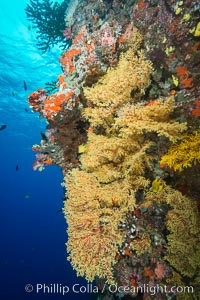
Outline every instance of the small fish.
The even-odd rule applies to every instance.
[[[13,90],[12,92],[12,96],[15,96],[15,92]]]
[[[177,87],[179,84],[179,79],[173,75],[172,76],[172,80],[175,86]]]
[[[161,191],[163,189],[163,185],[160,179],[158,178],[156,178],[152,183],[152,188],[151,186],[152,191],[156,193]]]
[[[16,171],[20,170],[19,169],[19,166],[17,164],[16,166]]]
[[[55,212],[57,213],[62,212],[62,208],[57,211]]]
[[[23,81],[24,89],[26,92],[27,90],[27,85],[25,80]]]
[[[85,152],[86,152],[87,148],[87,146],[82,144],[83,145],[79,145],[78,149],[78,153],[81,154]]]
[[[40,133],[43,140],[47,142],[48,140],[48,139],[45,134],[45,133],[42,132]]]
[[[27,108],[23,109],[27,112],[28,112],[28,109]]]
[[[25,194],[24,197],[24,199],[29,199],[30,197],[30,195],[29,194]]]
[[[4,124],[0,126],[0,130],[3,130],[8,126]]]
[[[32,27],[31,25],[28,25],[27,28],[29,31],[33,28]]]

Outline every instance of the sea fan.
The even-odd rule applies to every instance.
[[[61,3],[55,2],[54,3],[50,0],[30,0],[30,3],[26,6],[25,10],[28,20],[32,22],[33,28],[37,28],[36,32],[38,41],[37,45],[40,50],[44,53],[48,51],[53,46],[60,43],[61,48],[64,49],[68,46],[70,42],[64,37],[63,33],[66,27],[65,22],[65,14],[68,6],[68,2],[69,1],[65,0]]]

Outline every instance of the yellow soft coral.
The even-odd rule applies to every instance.
[[[167,254],[165,258],[175,270],[179,272],[183,277],[187,277],[193,279],[197,276],[199,271],[200,249],[199,239],[200,229],[200,225],[199,214],[196,206],[194,202],[189,198],[181,194],[179,191],[175,190],[168,186],[163,182],[163,189],[156,193],[151,190],[147,193],[147,199],[151,200],[146,202],[147,207],[152,201],[156,201],[159,204],[166,204],[169,206],[169,210],[166,216],[168,234],[167,237],[168,242],[167,247]]]
[[[139,104],[137,105],[126,105],[118,111],[118,117],[115,122],[114,127],[116,130],[119,129],[119,136],[137,137],[145,134],[146,133],[155,132],[159,136],[166,136],[170,141],[174,142],[181,138],[179,133],[185,131],[187,127],[185,123],[181,123],[176,122],[171,118],[171,114],[174,110],[175,107],[173,98],[169,98],[165,98],[155,101],[154,105],[149,105],[143,106]]]
[[[69,240],[67,244],[67,249],[70,254],[68,259],[70,260],[72,265],[76,270],[78,275],[83,276],[89,281],[93,281],[95,276],[104,277],[111,283],[112,281],[112,267],[116,261],[116,254],[118,251],[118,247],[122,245],[125,233],[119,230],[118,225],[124,219],[128,209],[133,210],[135,205],[135,198],[128,181],[116,181],[108,186],[100,183],[96,178],[93,173],[89,173],[75,169],[73,169],[71,173],[67,175],[65,179],[67,183],[67,197],[69,198],[66,202],[64,211],[68,224],[68,234]]]
[[[150,75],[152,72],[152,67],[150,61],[146,60],[144,53],[136,48],[137,43],[135,43],[126,53],[122,53],[117,67],[108,69],[106,75],[101,78],[97,83],[90,88],[84,88],[84,93],[87,99],[93,104],[94,108],[86,108],[83,113],[85,117],[89,120],[92,126],[102,125],[104,128],[108,128],[112,123],[114,115],[117,109],[121,107],[126,103],[133,101],[131,94],[136,93],[135,98],[140,97],[144,94],[145,89],[147,88],[150,83]]]
[[[200,162],[200,130],[195,130],[193,133],[184,135],[183,139],[179,142],[171,146],[168,151],[166,155],[163,156],[160,162],[160,166],[167,165],[175,171],[183,171],[183,169],[190,167],[198,162]]]
[[[86,145],[87,150],[81,155],[81,163],[83,168],[89,172],[93,172],[100,182],[108,183],[119,179],[128,178],[133,182],[137,182],[138,177],[146,175],[144,170],[152,168],[151,162],[153,158],[153,154],[150,154],[150,149],[156,145],[152,137],[152,133],[154,133],[158,136],[164,136],[174,142],[181,138],[180,133],[186,129],[186,124],[181,124],[171,119],[170,115],[174,109],[174,103],[172,98],[157,100],[155,105],[151,106],[146,106],[139,104],[126,104],[118,110],[116,114],[113,118],[112,126],[107,129],[107,134],[105,135],[88,132],[88,141]],[[147,185],[143,180],[143,187]],[[135,189],[136,184],[133,184],[133,189]]]
[[[151,149],[156,146],[154,139],[163,136],[174,142],[178,140],[181,132],[186,129],[186,124],[180,124],[171,118],[171,114],[175,108],[173,98],[158,99],[154,105],[146,105],[142,103],[141,98],[150,82],[150,75],[152,71],[151,63],[147,60],[142,52],[137,50],[138,43],[134,43],[127,52],[121,55],[118,66],[109,70],[92,88],[84,88],[85,96],[89,107],[82,110],[82,114],[86,118],[93,130],[88,130],[88,140],[80,154],[81,170],[74,170],[65,177],[68,198],[64,209],[68,224],[68,233],[69,239],[67,245],[70,260],[78,275],[85,276],[88,281],[94,280],[95,276],[102,277],[112,283],[112,268],[116,262],[115,258],[118,250],[124,240],[124,232],[119,229],[120,222],[125,221],[128,211],[133,211],[136,205],[135,196],[138,190],[144,190],[148,187],[150,180],[144,176],[146,171],[152,169],[152,160],[157,154]]]

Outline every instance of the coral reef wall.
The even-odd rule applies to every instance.
[[[40,171],[49,164],[56,164],[62,168],[66,190],[66,196],[63,209],[68,227],[68,237],[67,246],[68,258],[78,275],[83,276],[89,281],[95,280],[100,290],[107,283],[107,287],[102,293],[101,297],[136,297],[139,292],[146,299],[199,299],[200,295],[198,288],[200,281],[199,269],[200,253],[199,233],[200,155],[199,139],[200,117],[199,61],[200,57],[200,36],[199,5],[197,1],[158,1],[79,0],[70,2],[65,18],[66,27],[63,33],[66,39],[71,41],[58,59],[63,72],[57,76],[57,91],[50,94],[41,88],[29,95],[29,103],[33,110],[40,113],[48,122],[46,132],[40,145],[34,145],[33,150],[37,152],[33,168]],[[158,289],[155,296],[141,288],[145,285],[166,287],[165,293]],[[192,287],[192,293],[172,291],[172,286]],[[109,290],[109,284],[115,284],[124,288],[114,295]]]

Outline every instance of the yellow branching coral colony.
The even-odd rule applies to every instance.
[[[161,98],[148,104],[143,100],[143,96],[150,83],[150,76],[153,70],[150,62],[146,58],[140,47],[142,40],[140,35],[135,29],[129,41],[130,46],[126,53],[122,53],[117,66],[109,69],[105,75],[95,84],[91,87],[84,88],[84,94],[90,106],[81,110],[82,114],[89,123],[88,139],[80,155],[80,167],[71,170],[65,177],[67,195],[64,210],[68,225],[68,238],[67,249],[71,263],[78,275],[85,276],[88,281],[94,280],[96,276],[103,278],[109,283],[113,283],[113,267],[117,261],[116,255],[125,238],[125,232],[119,225],[125,221],[128,211],[133,211],[139,207],[147,207],[153,202],[157,201],[158,206],[164,204],[168,206],[167,221],[168,237],[167,254],[165,258],[174,268],[174,273],[177,277],[186,276],[191,279],[196,271],[198,264],[199,250],[197,246],[199,229],[196,209],[191,200],[162,182],[161,188],[154,191],[150,186],[150,180],[147,174],[153,169],[153,161],[158,160],[158,154],[154,149],[159,140],[165,138],[173,144],[180,140],[183,132],[187,129],[187,124],[174,121],[171,115],[175,107],[173,98]],[[145,196],[142,203],[137,203],[136,195],[139,190],[143,190]]]
[[[200,130],[195,130],[195,131],[189,134],[184,135],[180,143],[175,144],[170,147],[168,153],[162,157],[160,164],[163,165],[168,165],[169,167],[174,169],[174,171],[181,171],[196,164],[198,162],[200,162]]]

